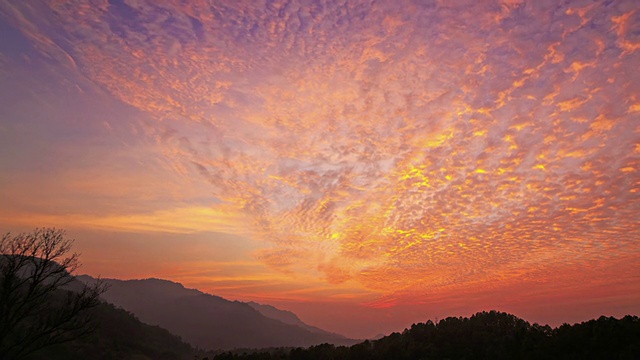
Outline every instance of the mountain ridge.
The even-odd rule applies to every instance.
[[[326,343],[341,345],[351,345],[358,341],[305,324],[293,313],[278,309],[273,306],[232,301],[194,289],[185,288],[182,284],[168,280],[154,278],[129,280],[101,279],[111,287],[102,295],[103,299],[132,313],[145,323],[160,326],[181,337],[193,346],[210,350],[227,350],[237,348],[304,347]],[[89,283],[97,280],[87,275],[81,275],[76,277],[82,282]],[[271,316],[266,316],[261,312],[267,312]],[[287,323],[279,319],[291,322]]]
[[[259,312],[264,316],[277,320],[284,323],[297,326],[314,333],[324,334],[342,337],[346,339],[346,337],[340,334],[328,331],[305,323],[294,313],[290,311],[277,308],[271,305],[258,303],[251,301],[246,303]]]

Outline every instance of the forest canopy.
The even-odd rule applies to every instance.
[[[547,325],[531,324],[513,315],[503,312],[491,311],[477,313],[469,318],[463,317],[450,317],[435,323],[431,321],[415,324],[401,333],[393,333],[379,340],[367,341],[349,347],[324,344],[308,348],[282,349],[241,354],[228,352],[215,356],[214,360],[264,360],[277,359],[300,360],[406,360],[429,359],[640,359],[640,319],[636,316],[626,316],[620,319],[603,316],[597,319],[573,325],[565,324],[554,329]]]

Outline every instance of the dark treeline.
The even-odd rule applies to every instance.
[[[52,360],[83,359],[108,360],[133,359],[140,360],[192,360],[196,350],[184,342],[180,338],[157,326],[153,326],[140,322],[133,314],[102,301],[98,306],[88,311],[95,325],[90,333],[71,341],[47,347],[24,359],[27,360],[39,360],[43,359]]]
[[[378,340],[363,342],[349,347],[324,344],[307,348],[283,349],[240,354],[228,352],[214,356],[213,360],[263,360],[278,359],[301,360],[401,360],[440,359],[640,359],[640,319],[636,316],[626,316],[621,319],[610,317],[604,317],[573,325],[565,324],[557,328],[529,323],[513,315],[501,312],[492,311],[477,313],[470,318],[450,317],[436,323],[431,322],[415,324],[401,333],[394,333]]]

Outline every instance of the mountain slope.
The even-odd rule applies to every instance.
[[[75,359],[94,359],[99,360],[122,359],[175,360],[192,359],[195,351],[179,338],[168,331],[159,327],[145,324],[140,321],[130,313],[104,302],[94,308],[87,310],[95,325],[94,331],[87,335],[69,342],[47,347],[33,354],[27,359],[47,359],[52,360]]]
[[[186,289],[181,284],[158,279],[132,280],[102,279],[110,285],[109,291],[102,295],[104,299],[133,313],[142,321],[152,325],[158,325],[181,337],[192,345],[206,349],[260,348],[284,346],[309,346],[322,343],[351,344],[356,342],[338,335],[325,332],[315,332],[298,326],[285,323],[263,315],[246,303],[228,300],[192,289]],[[90,277],[81,275],[79,279],[86,282],[95,281]]]
[[[282,310],[270,305],[260,304],[252,301],[247,303],[250,306],[266,317],[277,320],[283,323],[297,326],[307,330],[313,333],[335,336],[344,338],[344,336],[321,329],[307,324],[300,320],[296,314],[290,311]]]

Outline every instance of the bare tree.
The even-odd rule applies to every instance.
[[[0,359],[19,359],[47,346],[73,340],[91,331],[94,326],[90,315],[87,310],[99,304],[99,297],[106,289],[105,284],[100,281],[93,285],[85,285],[74,279],[72,274],[79,267],[78,254],[70,252],[74,240],[67,239],[63,230],[51,228],[42,228],[29,233],[12,236],[8,233],[0,239]]]

